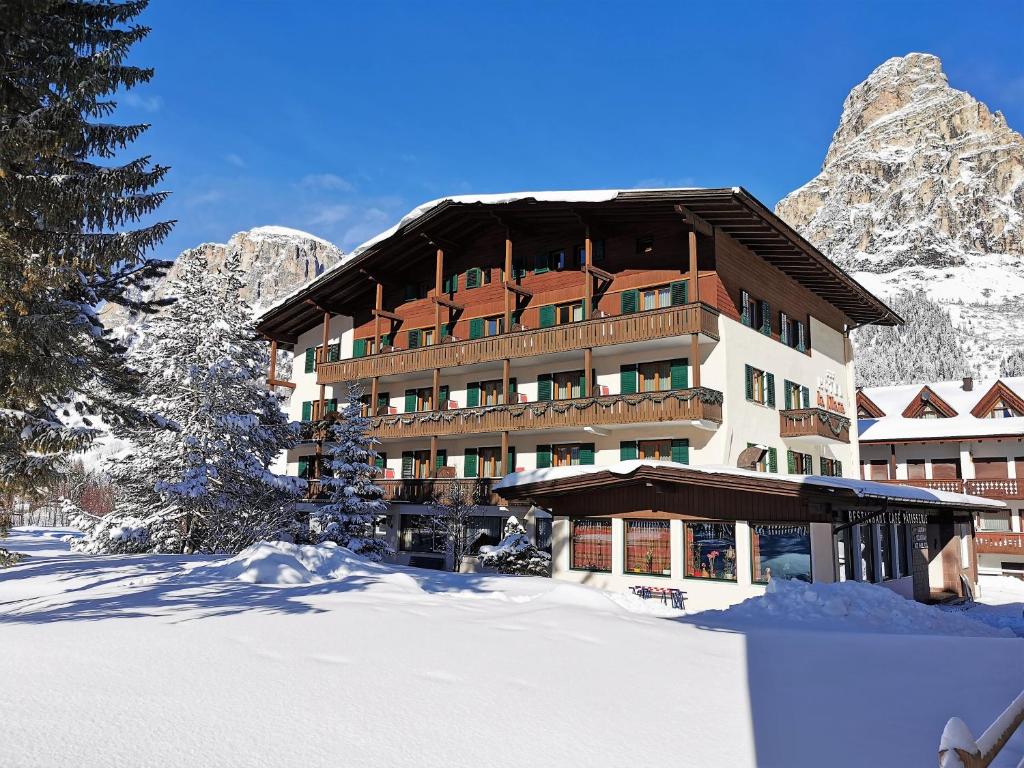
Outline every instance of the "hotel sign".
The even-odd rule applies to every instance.
[[[817,399],[817,406],[831,412],[846,415],[846,408],[838,378],[835,372],[830,370],[818,378],[816,395]]]

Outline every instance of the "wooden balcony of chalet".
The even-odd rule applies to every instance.
[[[718,310],[705,304],[687,304],[678,306],[621,315],[600,317],[557,326],[515,331],[477,339],[449,341],[417,349],[399,350],[337,361],[320,363],[317,367],[318,384],[330,384],[353,380],[500,361],[692,334],[697,334],[718,341]]]
[[[1024,555],[1024,533],[1004,531],[977,531],[975,543],[977,554],[1016,555]]]
[[[947,479],[880,479],[875,481],[957,493],[963,493],[976,496],[999,499],[1024,499],[1024,483],[1014,478],[1005,479],[971,479],[949,478]]]
[[[780,411],[780,436],[785,439],[796,439],[819,444],[838,443],[850,443],[849,431],[851,423],[847,417],[819,408],[810,408],[790,409]]]
[[[644,393],[609,395],[505,405],[494,405],[468,408],[378,416],[371,419],[373,434],[380,439],[402,439],[479,433],[518,432],[529,430],[578,429],[588,426],[651,423],[667,421],[679,422],[692,421],[704,428],[713,429],[722,423],[722,393],[705,387]]]
[[[492,488],[500,478],[433,478],[378,479],[373,481],[384,490],[384,500],[390,503],[403,503],[426,504],[431,502],[436,496],[445,494],[454,484],[468,490],[475,503],[482,505],[506,505],[513,502],[507,501],[493,492]],[[314,501],[324,501],[319,479],[308,479],[307,499]]]

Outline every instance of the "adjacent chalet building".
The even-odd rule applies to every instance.
[[[654,582],[684,589],[692,607],[726,605],[757,592],[770,573],[823,580],[848,577],[876,581],[911,578],[912,560],[915,533],[937,513],[968,522],[963,546],[970,548],[971,501],[964,497],[815,489],[778,479],[812,475],[856,479],[860,457],[852,418],[855,394],[849,329],[862,324],[899,324],[899,318],[741,188],[531,193],[447,198],[426,204],[266,312],[258,328],[272,343],[270,382],[292,389],[291,416],[308,422],[335,410],[349,380],[360,380],[380,452],[380,480],[393,511],[386,531],[402,562],[443,565],[425,518],[430,497],[457,482],[471,488],[479,504],[470,537],[471,548],[497,541],[510,513],[522,518],[538,544],[554,552],[554,576],[606,586]],[[669,465],[662,476],[692,466],[746,468],[732,492],[702,475],[632,479],[616,486],[619,505],[602,504],[614,480],[588,475],[587,469],[633,463]],[[524,482],[529,472],[580,471],[593,488],[560,512],[559,490]],[[317,498],[321,447],[312,438],[287,456],[290,471],[309,479],[312,502]],[[659,506],[622,488],[693,484],[696,477],[701,494],[665,494]],[[938,591],[960,593],[968,566],[941,583],[913,582],[921,600]],[[279,348],[295,350],[291,380],[276,378],[276,355]],[[523,492],[496,483],[510,473],[524,479]],[[933,546],[944,548],[956,535],[945,527]],[[740,491],[748,495],[744,504],[726,503]],[[822,506],[822,498],[838,496],[846,501]]]
[[[857,395],[858,428],[861,442],[861,476],[867,479],[976,495],[1005,501],[1006,507],[979,511],[976,515],[978,564],[981,573],[1014,575],[1024,579],[1024,536],[1021,522],[1024,508],[1024,376],[979,382],[969,378],[958,381],[862,389]]]

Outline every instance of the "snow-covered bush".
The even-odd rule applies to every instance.
[[[137,554],[152,550],[149,524],[141,519],[125,516],[98,518],[79,510],[77,514],[72,515],[71,524],[85,535],[80,538],[69,539],[69,544],[73,551],[92,554]]]
[[[482,566],[492,569],[504,574],[550,576],[550,555],[538,549],[529,539],[524,528],[515,516],[510,516],[504,528],[502,541],[497,545],[481,547],[479,557]]]

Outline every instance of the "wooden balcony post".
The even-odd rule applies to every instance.
[[[895,446],[894,444],[890,446],[889,469],[889,479],[897,479],[897,462],[896,457]]]
[[[431,436],[430,445],[430,456],[427,477],[436,477],[437,472],[438,439],[436,434]]]
[[[512,403],[510,388],[510,360],[506,358],[503,360],[502,369],[502,398],[507,405]]]
[[[693,374],[691,386],[695,388],[701,387],[701,367],[699,338],[699,334],[691,334],[690,353],[691,362]]]
[[[271,339],[270,344],[270,354],[269,365],[268,382],[272,387],[276,376],[277,343],[276,339]]]
[[[700,302],[699,271],[697,245],[698,245],[696,227],[691,227],[688,234],[689,265],[688,278],[690,295],[688,301],[699,306]],[[692,387],[701,387],[701,366],[699,342],[699,333],[693,333],[691,337],[690,354],[693,375]]]
[[[592,305],[593,303],[593,277],[588,268],[593,266],[593,255],[590,225],[585,226],[584,257],[585,262],[582,266],[585,284],[585,292],[583,316],[585,320],[590,319],[593,313]]]
[[[368,414],[372,416],[376,414],[379,389],[379,376],[374,376],[371,380],[371,384],[370,401],[368,410]]]
[[[375,289],[375,301],[374,326],[374,338],[372,344],[372,349],[375,353],[379,353],[381,345],[380,341],[381,335],[381,327],[380,329],[381,317],[380,312],[383,308],[383,287],[381,282],[377,281]]]
[[[440,402],[440,369],[436,368],[433,370],[432,389],[432,402],[433,410],[443,410],[442,405]]]
[[[504,260],[503,283],[505,287],[504,294],[504,331],[510,333],[513,308],[515,296],[509,289],[507,285],[513,281],[512,248],[511,232],[510,228],[506,227],[505,234],[505,255]]]
[[[501,461],[502,475],[506,475],[515,470],[514,468],[509,466],[509,435],[508,431],[501,431],[501,438],[500,457]]]
[[[322,342],[320,353],[320,358],[316,363],[323,364],[327,362],[327,351],[329,342],[331,314],[324,310],[323,317]],[[324,418],[325,400],[325,384],[320,382],[319,393],[319,405],[320,411],[319,418]]]
[[[581,393],[585,396],[591,397],[596,395],[596,389],[593,372],[592,348],[588,347],[584,349],[584,380],[585,392]]]
[[[435,271],[435,280],[434,293],[435,297],[441,297],[443,286],[444,256],[444,252],[442,248],[438,247],[436,252]],[[441,304],[435,301],[435,312],[434,343],[439,344],[441,340]]]

